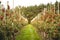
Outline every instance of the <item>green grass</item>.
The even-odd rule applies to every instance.
[[[16,40],[41,40],[41,39],[36,31],[36,28],[34,27],[30,24],[26,25],[23,29],[22,27],[21,34],[17,36],[16,35]]]

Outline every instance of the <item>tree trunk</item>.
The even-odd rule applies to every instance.
[[[30,24],[30,20],[31,21],[29,17],[28,22],[28,24]]]

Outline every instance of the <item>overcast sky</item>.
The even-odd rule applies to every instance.
[[[14,7],[19,6],[17,5],[23,6],[27,6],[38,5],[43,3],[44,4],[51,3],[49,2],[55,3],[56,0],[19,0],[14,0]],[[12,9],[13,7],[13,0],[1,0],[0,1],[2,1],[2,5],[3,3],[6,8],[7,2],[8,1],[9,1],[9,4]],[[60,0],[57,0],[58,1],[60,2]]]

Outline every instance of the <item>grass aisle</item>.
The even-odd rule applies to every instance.
[[[36,31],[36,28],[34,27],[30,24],[26,25],[23,29],[22,27],[21,34],[16,37],[16,40],[41,40],[41,39]]]

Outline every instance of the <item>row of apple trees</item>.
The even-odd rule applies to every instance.
[[[40,12],[40,17],[38,18],[39,17],[36,18],[35,21],[32,22],[33,25],[36,26],[37,30],[38,28],[38,32],[41,36],[42,35],[43,40],[60,40],[60,14],[56,13],[55,15],[54,11],[46,11],[44,16],[42,12],[42,15]],[[36,19],[38,19],[37,20],[36,22]]]
[[[5,8],[0,9],[0,40],[15,40],[15,36],[19,34],[22,27],[26,25],[28,23],[23,21],[26,20],[20,16],[22,16],[19,11],[20,10],[17,6],[15,9],[9,9],[9,6],[6,10]],[[23,22],[24,22],[24,23],[23,24]]]

